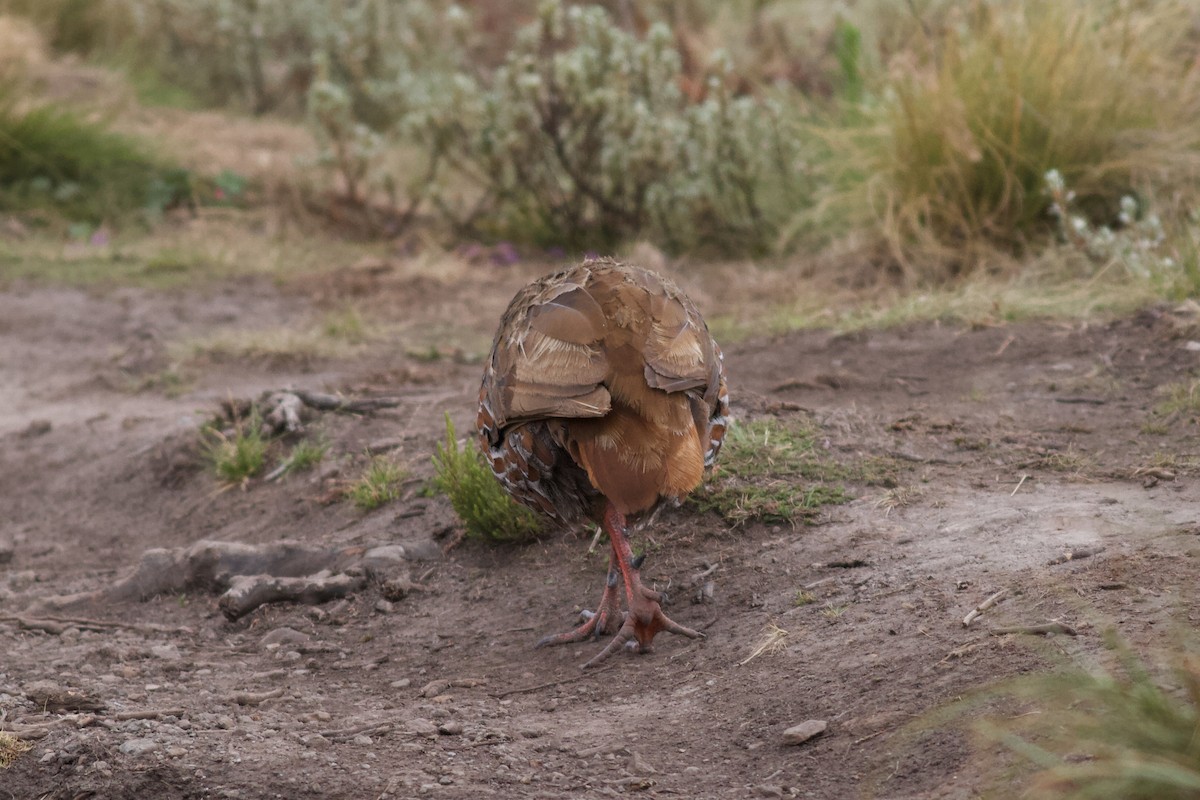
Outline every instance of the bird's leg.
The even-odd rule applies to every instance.
[[[559,634],[546,636],[537,642],[538,647],[582,641],[590,638],[597,639],[600,635],[613,633],[622,620],[619,592],[617,586],[621,574],[614,568],[610,559],[605,588],[595,613],[584,611],[591,616],[581,625],[572,630]]]
[[[633,557],[624,515],[610,503],[606,507],[603,523],[613,549],[613,558],[624,579],[628,612],[620,629],[616,635],[600,653],[582,666],[586,668],[597,665],[618,649],[628,643],[636,652],[650,653],[653,638],[660,631],[664,630],[691,638],[704,638],[703,634],[674,622],[662,612],[661,603],[665,601],[665,595],[648,588],[641,582],[640,571],[643,557]]]

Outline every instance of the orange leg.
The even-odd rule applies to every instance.
[[[617,650],[626,645],[635,652],[649,653],[654,636],[662,630],[692,638],[704,638],[703,634],[674,622],[663,613],[661,606],[665,596],[644,586],[640,578],[641,558],[634,558],[630,544],[624,515],[609,502],[606,508],[602,523],[612,546],[614,559],[625,583],[626,599],[629,610],[619,631],[602,651],[582,666],[586,668],[596,666]]]
[[[536,647],[584,641],[588,639],[598,639],[600,635],[613,633],[622,620],[622,613],[617,585],[619,574],[610,564],[605,588],[595,613],[584,611],[591,616],[584,623],[572,630],[559,634],[547,636],[538,641]]]

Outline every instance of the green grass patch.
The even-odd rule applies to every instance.
[[[143,142],[111,131],[102,123],[90,121],[70,111],[51,106],[41,106],[25,111],[0,91],[0,212],[43,211],[66,219],[94,223],[116,219],[144,209],[162,210],[188,197],[187,172],[167,168]]]
[[[1173,383],[1164,386],[1159,390],[1163,398],[1154,408],[1155,413],[1163,417],[1182,415],[1191,415],[1200,413],[1200,379],[1186,382]]]
[[[311,470],[323,460],[328,451],[329,447],[327,442],[304,439],[293,446],[287,461],[288,465],[287,472],[297,472]]]
[[[473,441],[460,446],[454,428],[447,413],[445,442],[438,445],[433,460],[435,470],[434,487],[447,496],[456,513],[464,524],[468,536],[494,541],[521,541],[533,538],[542,528],[541,520],[533,511],[515,502],[500,485]]]
[[[1019,699],[1032,702],[1041,713],[1023,714],[1003,722],[985,723],[983,730],[1037,767],[1027,796],[1048,800],[1180,800],[1200,797],[1200,660],[1194,654],[1177,658],[1173,668],[1159,674],[1111,634],[1107,640],[1117,659],[1113,667],[1095,671],[1072,670],[1017,682],[1012,693]]]
[[[228,433],[210,427],[201,432],[204,442],[203,453],[216,477],[229,484],[244,485],[253,477],[261,472],[265,464],[270,442],[262,431],[262,422],[257,412],[253,412],[246,419],[236,422],[232,431]]]
[[[822,506],[845,503],[850,497],[843,483],[894,484],[895,463],[882,459],[865,459],[857,463],[846,464],[835,461],[819,443],[820,432],[808,419],[758,420],[731,425],[720,455],[715,479],[691,497],[690,502],[701,512],[713,511],[735,525],[757,520],[766,524],[785,523],[792,524],[814,517]]]
[[[370,511],[399,498],[400,494],[400,484],[406,475],[405,470],[389,458],[377,455],[371,459],[363,473],[347,488],[346,495],[359,509]]]

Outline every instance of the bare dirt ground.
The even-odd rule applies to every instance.
[[[411,482],[403,498],[368,514],[329,496],[370,447],[390,449],[423,479],[447,411],[462,432],[471,428],[480,367],[473,362],[510,294],[532,273],[481,268],[469,297],[460,283],[372,269],[278,287],[255,278],[187,292],[8,287],[0,303],[0,726],[25,728],[63,718],[0,778],[0,796],[199,798],[595,797],[637,792],[650,797],[954,798],[1013,794],[990,784],[1005,756],[963,730],[979,710],[937,718],[938,710],[999,679],[1097,653],[1108,626],[1139,647],[1165,643],[1200,612],[1194,590],[1200,568],[1197,426],[1188,414],[1156,419],[1157,389],[1195,374],[1196,319],[1177,309],[1095,324],[1022,323],[970,330],[932,325],[846,335],[817,331],[733,343],[725,348],[735,411],[742,419],[812,415],[837,458],[885,457],[899,466],[896,487],[851,487],[854,501],[824,509],[816,525],[735,527],[686,507],[664,515],[638,537],[652,545],[646,574],[674,594],[673,617],[708,632],[702,643],[661,636],[654,654],[618,657],[597,671],[578,670],[596,644],[534,651],[538,636],[565,628],[599,593],[604,557],[586,555],[589,532],[563,533],[523,547],[467,542],[443,553],[456,522],[444,499],[424,497]],[[143,602],[49,607],[50,598],[109,586],[150,548],[185,546],[204,539],[264,544],[282,539],[342,547],[401,544],[414,592],[387,602],[376,583],[346,599],[317,606],[274,604],[229,623],[203,585]],[[308,423],[331,447],[319,470],[224,492],[196,455],[197,427],[227,397],[248,398],[283,387],[399,396],[400,406],[365,416],[325,414]],[[403,326],[356,354],[335,358],[193,361],[178,394],[146,381],[168,366],[168,343],[227,329],[284,326],[347,298]],[[48,680],[85,698],[74,716],[39,699],[36,682]],[[1069,625],[1077,636],[991,635],[990,629],[1056,621]],[[782,730],[811,718],[828,721],[825,733],[801,746],[783,744]],[[788,632],[781,648],[748,660],[771,623]],[[1000,588],[1009,595],[967,629],[962,617]],[[710,603],[691,603],[706,563],[716,587]],[[73,619],[50,632],[20,625],[49,615]]]

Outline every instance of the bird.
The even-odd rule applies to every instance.
[[[597,608],[577,628],[539,640],[537,647],[583,641],[611,634],[614,638],[582,667],[594,667],[622,647],[638,653],[650,653],[655,635],[663,630],[697,640],[705,635],[671,620],[662,610],[666,595],[647,587],[640,576],[644,555],[633,555],[629,527],[664,503],[678,503],[701,483],[721,448],[730,418],[723,355],[694,303],[669,279],[647,269],[608,258],[593,258],[531,282],[517,292],[501,318],[480,386],[477,426],[480,447],[496,478],[514,499],[562,525],[591,520],[606,533],[612,549],[604,588]]]

